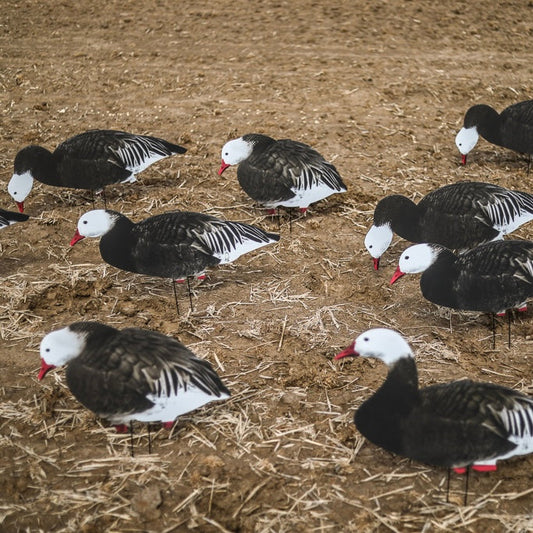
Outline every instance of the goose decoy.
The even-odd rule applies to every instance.
[[[101,237],[99,248],[103,260],[114,267],[131,272],[181,281],[195,275],[203,280],[205,269],[216,265],[229,263],[246,253],[279,240],[279,235],[267,232],[257,227],[239,222],[224,221],[206,214],[191,212],[170,212],[150,217],[140,222],[136,223],[118,212],[109,210],[91,210],[80,217],[75,234],[70,243],[72,246],[85,237]]]
[[[76,399],[95,414],[110,421],[119,432],[124,432],[131,421],[150,422],[161,422],[169,428],[178,417],[209,402],[230,398],[230,393],[208,361],[199,358],[183,344],[172,338],[154,331],[135,328],[118,329],[98,322],[78,322],[47,334],[40,343],[41,368],[37,379],[42,380],[49,371],[58,366],[67,365],[66,374],[67,385]]]
[[[336,360],[349,356],[373,357],[382,360],[389,368],[386,380],[376,392],[359,407],[355,414],[354,421],[359,432],[372,443],[390,452],[430,465],[451,468],[462,474],[471,466],[474,471],[495,471],[497,461],[520,455],[533,453],[533,398],[506,387],[491,383],[477,382],[466,379],[419,388],[417,370],[412,350],[406,340],[396,331],[383,328],[376,328],[364,332],[347,348],[335,356]]]
[[[470,107],[465,114],[463,126],[456,136],[455,142],[462,156],[462,164],[466,164],[468,154],[475,146],[480,135],[490,143],[522,153],[528,154],[530,158],[533,153],[533,99],[510,105],[500,113],[488,105],[480,104]]]
[[[8,211],[0,208],[0,228],[3,228],[18,222],[22,222],[28,220],[29,216],[25,214],[16,212]]]
[[[47,185],[96,191],[101,191],[108,185],[123,182],[136,182],[135,175],[149,167],[153,163],[174,154],[185,153],[187,149],[159,138],[111,130],[91,130],[68,139],[59,145],[53,153],[41,146],[31,145],[20,150],[15,157],[14,166],[14,173],[8,185],[8,191],[17,204],[20,212],[24,211],[24,201],[32,189],[34,179]]]
[[[533,218],[533,194],[510,190],[488,183],[467,181],[444,186],[429,193],[417,204],[402,195],[391,195],[380,200],[375,209],[373,224],[365,238],[365,245],[374,261],[374,268],[378,270],[380,257],[388,249],[394,233],[411,242],[440,244],[454,250],[463,251],[484,243],[502,238]]]
[[[288,207],[297,207],[305,213],[309,205],[333,194],[346,192],[347,188],[335,167],[324,159],[317,151],[303,143],[287,139],[277,140],[262,134],[247,134],[224,144],[222,151],[222,161],[218,174],[221,175],[230,165],[238,165],[237,174],[239,183],[248,196],[268,209],[272,215],[279,206]]]
[[[526,300],[533,296],[533,241],[509,240],[486,243],[460,255],[456,255],[450,250],[438,244],[419,244],[411,246],[402,252],[397,269],[391,279],[391,284],[406,273],[421,273],[420,286],[423,296],[433,303],[458,310],[503,314],[508,309],[517,308],[522,311],[527,311]]]
[[[426,299],[436,304],[457,310],[474,311],[488,313],[492,315],[493,345],[495,347],[495,334],[494,315],[504,316],[507,310],[516,308],[521,312],[527,312],[527,300],[533,296],[533,242],[527,241],[509,240],[486,243],[458,256],[444,246],[433,244],[417,244],[406,249],[401,255],[397,269],[390,281],[391,285],[405,273],[423,273],[420,280],[421,292]],[[511,346],[511,320],[509,314],[508,333],[508,345]]]

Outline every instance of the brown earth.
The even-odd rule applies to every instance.
[[[397,239],[376,273],[362,243],[377,200],[391,192],[406,194],[417,200],[435,187],[464,179],[489,181],[513,188],[532,190],[533,180],[522,157],[481,140],[464,168],[453,141],[467,107],[481,101],[500,109],[532,96],[532,2],[375,1],[217,1],[73,2],[5,0],[0,13],[1,168],[2,208],[15,207],[6,190],[16,152],[30,142],[53,148],[64,139],[92,128],[111,128],[156,135],[187,146],[188,153],[159,162],[139,176],[139,183],[108,188],[109,206],[137,220],[173,209],[201,211],[274,229],[278,228],[239,188],[233,168],[217,176],[221,147],[227,140],[252,131],[306,142],[334,162],[350,189],[316,205],[290,228],[283,219],[280,244],[245,256],[232,265],[211,270],[205,282],[194,284],[194,312],[189,313],[185,289],[181,287],[182,316],[176,317],[170,283],[117,271],[101,262],[96,239],[68,247],[79,216],[91,207],[90,194],[37,185],[25,203],[32,219],[2,231],[0,322],[2,379],[0,383],[0,529],[7,531],[410,531],[533,531],[533,456],[501,462],[496,473],[471,475],[467,506],[462,505],[464,478],[452,476],[450,503],[446,503],[446,472],[394,456],[364,441],[352,425],[353,410],[381,384],[387,369],[375,361],[332,362],[332,356],[363,330],[382,325],[401,330],[415,347],[422,384],[467,377],[499,383],[532,394],[533,324],[531,311],[514,321],[511,349],[500,326],[494,351],[486,316],[450,313],[422,300],[416,275],[390,287],[388,282],[406,242]],[[119,327],[140,326],[175,336],[213,364],[233,392],[231,401],[211,404],[180,419],[172,431],[158,430],[149,456],[146,426],[136,424],[134,459],[129,456],[128,439],[82,408],[66,388],[62,369],[37,382],[38,344],[45,333],[81,319],[96,319]],[[531,224],[515,234],[523,239],[531,236]]]

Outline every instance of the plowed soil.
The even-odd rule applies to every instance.
[[[378,200],[389,193],[405,194],[417,201],[435,187],[469,178],[532,192],[533,180],[523,156],[480,141],[463,168],[454,141],[465,111],[473,103],[487,103],[498,109],[532,97],[533,4],[529,2],[380,1],[215,1],[73,2],[5,0],[0,13],[0,131],[1,207],[16,209],[6,190],[17,151],[29,143],[52,149],[67,138],[92,128],[116,129],[159,136],[188,147],[188,153],[160,161],[138,176],[138,183],[108,187],[106,205],[137,220],[173,209],[200,211],[278,231],[278,224],[241,191],[233,168],[218,176],[221,148],[226,141],[252,131],[308,143],[336,165],[350,190],[313,205],[305,217],[280,220],[281,242],[239,258],[234,264],[210,270],[205,281],[194,281],[191,312],[185,286],[178,286],[181,314],[177,316],[170,282],[121,272],[102,263],[96,238],[68,247],[80,215],[93,207],[90,193],[36,184],[25,205],[31,219],[1,231],[0,356],[0,528],[4,531],[198,531],[202,532],[389,531],[533,531],[533,455],[504,461],[494,473],[471,473],[467,505],[463,505],[464,477],[453,475],[446,503],[446,471],[392,455],[365,441],[352,425],[353,412],[384,380],[387,368],[375,361],[332,362],[332,357],[368,327],[393,327],[406,336],[416,352],[422,385],[465,377],[498,383],[532,394],[533,312],[513,318],[511,348],[507,346],[507,325],[498,324],[495,349],[488,317],[436,308],[420,295],[418,276],[407,276],[391,287],[388,282],[407,243],[396,237],[376,273],[362,242]],[[97,320],[120,327],[138,326],[174,336],[212,363],[233,393],[231,401],[210,404],[179,419],[172,431],[152,427],[150,454],[147,425],[135,424],[134,457],[130,456],[129,439],[86,410],[71,396],[60,368],[38,383],[39,343],[45,333],[79,320]],[[518,238],[531,238],[532,224],[513,234]]]

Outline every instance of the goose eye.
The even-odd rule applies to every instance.
[[[50,352],[50,348],[46,348],[45,351],[46,352]]]
[[[88,223],[85,219],[83,222],[83,224],[87,224]]]
[[[363,340],[366,342],[370,341],[369,340],[368,336],[367,338],[366,336]]]
[[[405,260],[409,260],[409,256],[405,256]]]

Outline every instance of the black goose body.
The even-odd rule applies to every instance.
[[[259,134],[246,134],[241,138],[227,143],[223,149],[223,165],[219,173],[223,172],[226,167],[224,156],[226,147],[231,147],[231,143],[243,143],[252,148],[243,160],[238,160],[237,176],[239,184],[250,198],[267,207],[300,207],[303,211],[311,204],[334,193],[346,192],[347,188],[334,165],[326,161],[322,155],[306,144],[288,139],[276,140],[268,136]]]
[[[15,157],[14,166],[14,173],[8,185],[8,192],[23,210],[23,202],[31,190],[34,179],[47,185],[70,188],[98,191],[109,185],[127,181],[135,181],[135,175],[157,161],[170,155],[187,152],[185,148],[156,137],[138,135],[116,130],[90,130],[66,140],[57,147],[53,153],[41,146],[31,145],[20,150]]]
[[[171,212],[157,215],[136,223],[120,213],[109,210],[94,210],[81,217],[78,226],[77,236],[101,236],[99,247],[103,260],[120,269],[145,275],[176,279],[176,280],[200,274],[207,268],[223,263],[231,262],[243,253],[278,240],[279,235],[266,232],[257,227],[246,224],[221,220],[207,214],[190,212]],[[103,230],[94,235],[87,235],[84,222],[91,214],[102,215],[109,221]],[[75,236],[70,244],[75,244],[79,238]]]
[[[394,233],[411,242],[420,243],[435,243],[457,251],[464,251],[481,244],[502,238],[533,219],[533,195],[525,192],[509,190],[499,186],[487,183],[466,181],[444,186],[429,193],[417,204],[405,196],[399,195],[390,195],[379,201],[374,212],[374,221],[365,238],[365,246],[374,260],[374,268],[378,269],[381,256],[389,247]]]
[[[475,126],[482,137],[490,143],[520,152],[529,154],[533,153],[533,100],[528,100],[509,106],[499,113],[489,106],[481,103],[468,109],[464,118],[464,127],[469,128]]]
[[[123,216],[119,217],[113,229],[102,236],[99,247],[102,258],[108,263],[120,269],[152,276],[179,279],[197,274],[209,267],[215,266],[220,262],[205,245],[195,243],[210,218],[199,213],[180,212],[172,214],[168,213],[148,218],[136,224]]]
[[[395,195],[384,198],[376,207],[374,218],[374,225],[379,226],[389,224],[393,232],[413,243],[431,243],[440,244],[450,249],[464,250],[495,239],[510,232],[523,223],[533,219],[533,194],[509,190],[499,186],[480,182],[460,182],[442,187],[429,193],[417,204],[403,196]]]
[[[470,107],[465,114],[463,126],[456,138],[456,143],[463,156],[463,164],[466,163],[466,155],[476,144],[478,134],[490,143],[510,149],[520,153],[533,154],[533,100],[527,100],[509,106],[499,113],[489,105],[480,104]]]
[[[249,197],[261,204],[267,205],[273,202],[281,202],[292,199],[296,194],[290,189],[294,186],[294,180],[290,174],[285,171],[288,160],[297,170],[297,175],[301,175],[301,165],[296,157],[288,158],[292,155],[287,149],[287,140],[276,141],[270,137],[253,134],[243,135],[243,140],[254,143],[254,148],[250,156],[238,165],[237,176],[239,184]],[[289,147],[296,153],[309,156],[307,152],[300,143],[292,141]]]
[[[178,416],[210,401],[229,397],[230,393],[208,361],[199,358],[177,340],[153,331],[136,328],[117,329],[97,322],[79,322],[45,336],[41,344],[41,354],[43,361],[39,379],[57,365],[53,363],[69,351],[68,360],[61,360],[60,364],[67,364],[66,375],[67,383],[72,393],[86,408],[116,424],[126,423],[131,420],[169,422]],[[72,346],[66,346],[68,340]]]
[[[461,380],[419,388],[416,364],[408,343],[396,332],[381,327],[364,332],[347,348],[337,355],[335,359],[351,356],[373,357],[383,360],[389,367],[388,375],[380,388],[358,408],[354,416],[354,421],[357,428],[368,440],[386,450],[430,465],[456,468],[460,473],[463,467],[472,465],[477,470],[495,470],[497,460],[533,452],[533,398],[497,384]]]
[[[476,462],[481,457],[487,459],[507,454],[516,447],[507,437],[502,423],[488,406],[492,406],[497,412],[505,407],[512,408],[512,401],[520,401],[521,395],[508,389],[488,383],[477,383],[466,379],[419,389],[416,366],[413,358],[403,358],[392,366],[384,383],[373,396],[364,402],[355,414],[354,421],[357,428],[368,440],[388,451],[431,465],[447,467],[457,467]],[[528,404],[533,408],[533,401]]]
[[[423,271],[420,281],[420,286],[423,296],[428,300],[436,304],[459,310],[493,313],[501,313],[509,309],[523,306],[527,300],[533,296],[533,241],[494,241],[483,245],[456,256],[452,251],[438,245],[415,245],[419,247],[428,247],[434,256],[433,262]],[[404,272],[409,270],[407,264],[415,260],[414,246],[404,251],[400,259],[399,271]]]
[[[28,220],[29,216],[25,214],[17,212],[8,211],[0,208],[0,228],[3,228],[17,222],[22,222]]]
[[[183,147],[155,137],[137,135],[115,130],[90,130],[68,139],[59,145],[53,153],[42,147],[33,145],[22,149],[15,157],[14,169],[16,174],[21,174],[29,170],[35,179],[43,183],[54,186],[98,190],[108,185],[124,181],[145,167],[146,161],[156,156],[158,159],[187,151]]]

